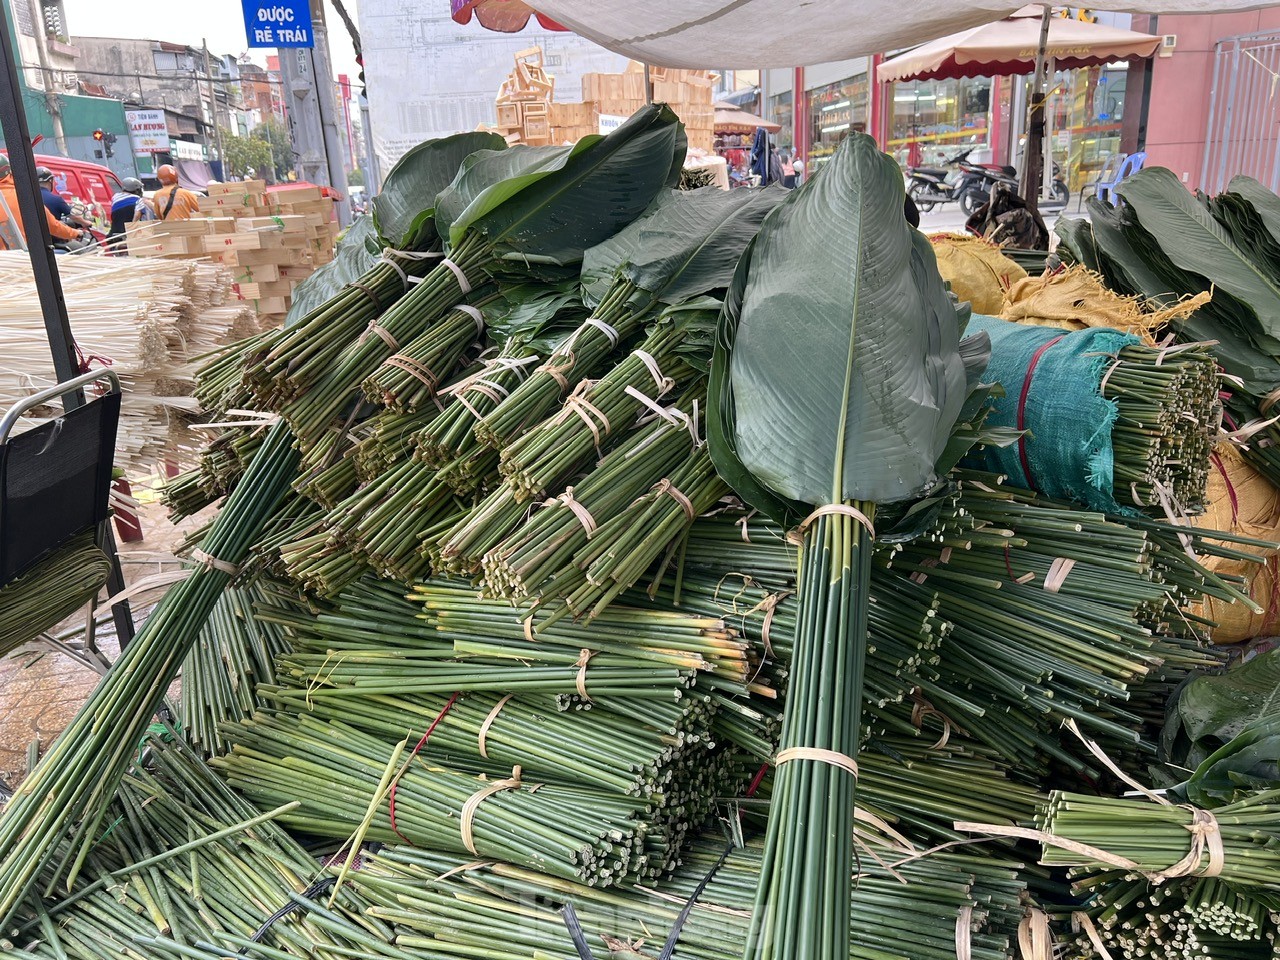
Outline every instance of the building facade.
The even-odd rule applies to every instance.
[[[128,129],[123,104],[107,96],[88,79],[77,74],[78,49],[69,38],[61,0],[0,0],[5,5],[11,40],[21,60],[19,75],[30,134],[43,139],[36,146],[37,153],[64,154],[70,158],[104,164],[123,177],[137,173],[128,141]],[[94,133],[100,130],[115,143],[96,139]]]

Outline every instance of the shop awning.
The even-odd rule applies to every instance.
[[[778,133],[782,127],[778,124],[767,120],[724,102],[716,102],[714,106],[714,132],[719,133],[731,133],[735,132],[752,133],[757,128],[762,128],[771,133]]]
[[[1016,0],[815,0],[799,4],[792,0],[682,0],[678,3],[638,3],[633,0],[532,0],[532,6],[575,32],[611,50],[654,65],[693,68],[733,68],[790,67],[822,63],[911,47],[957,31],[970,29],[1012,15],[1024,5]],[[1141,13],[1220,13],[1261,8],[1272,4],[1258,0],[1097,0],[1089,9]]]
[[[879,65],[876,76],[883,82],[1032,74],[1034,70],[1040,36],[1042,7],[1030,5],[1009,18],[934,40]],[[1153,56],[1162,41],[1160,37],[1073,19],[1053,18],[1050,23],[1046,53],[1058,69],[1074,69],[1137,57],[1146,58]]]

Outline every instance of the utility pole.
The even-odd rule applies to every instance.
[[[223,180],[227,176],[225,165],[225,155],[223,145],[222,129],[217,117],[217,105],[211,68],[211,62],[207,39],[202,39],[204,62],[210,107],[210,114],[214,129],[214,137],[217,148],[219,162],[221,166]]]
[[[366,167],[365,171],[366,189],[366,195],[371,197],[381,190],[381,173],[378,159],[375,149],[367,93],[362,91],[359,97],[362,133],[364,138]]]
[[[311,182],[330,186],[344,198],[336,204],[340,224],[347,226],[351,219],[336,108],[332,72],[329,67],[328,40],[324,19],[323,2],[312,2],[312,30],[315,47],[280,51],[281,74],[288,104],[289,123],[299,176]]]
[[[35,34],[37,57],[41,70],[41,80],[47,112],[50,118],[58,151],[64,156],[69,156],[67,142],[62,119],[61,102],[57,93],[53,88],[54,80],[54,73],[48,56],[45,18],[37,0],[28,0]]]

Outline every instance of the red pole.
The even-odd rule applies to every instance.
[[[998,76],[992,78],[992,84],[989,99],[989,139],[992,152],[992,163],[1003,163],[1005,155],[1002,140],[1004,131],[1001,99],[1002,91],[1002,78]]]
[[[810,119],[808,115],[804,67],[795,67],[793,78],[793,153],[804,162],[806,180],[811,174],[809,159]]]
[[[875,140],[880,149],[883,150],[887,139],[883,128],[884,124],[884,97],[886,85],[881,83],[878,77],[878,67],[884,58],[882,54],[874,54],[871,59],[868,80],[869,100],[868,123],[868,132]]]

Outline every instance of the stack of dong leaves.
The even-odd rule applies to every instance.
[[[0,916],[13,948],[44,957],[605,957],[1000,959],[1023,943],[1047,950],[1048,906],[1068,899],[1065,876],[1037,867],[1013,834],[1063,806],[1047,787],[1106,795],[1110,768],[1063,724],[1127,767],[1157,766],[1166,694],[1195,671],[1218,666],[1187,608],[1208,598],[1249,603],[1236,582],[1207,572],[1200,557],[1245,555],[1233,535],[1089,509],[1006,484],[974,451],[1020,437],[986,423],[1000,385],[984,382],[991,347],[941,281],[929,243],[904,220],[901,173],[868,137],[852,136],[801,190],[676,190],[685,150],[681,125],[667,107],[651,106],[610,134],[565,147],[510,147],[486,133],[432,140],[407,153],[330,263],[299,287],[287,325],[208,358],[197,395],[221,430],[198,468],[166,491],[176,516],[221,506],[189,539],[191,567],[0,816]],[[162,733],[147,730],[180,670],[181,721]],[[1179,402],[1155,376],[1136,387],[1156,415]],[[1012,836],[971,845],[956,821],[1004,828]]]

